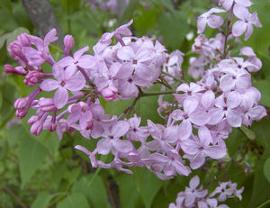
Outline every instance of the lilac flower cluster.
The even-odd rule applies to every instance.
[[[192,50],[195,54],[196,52],[199,56],[197,58],[193,57],[190,60],[189,74],[196,79],[201,78],[206,70],[210,68],[218,62],[224,58],[224,52],[228,53],[227,52],[227,45],[224,45],[224,42],[238,38],[243,35],[246,41],[251,36],[255,27],[261,27],[261,24],[256,12],[251,13],[249,9],[252,4],[250,0],[219,0],[220,8],[215,8],[211,9],[207,12],[198,17],[197,26],[198,24],[198,31],[200,34],[195,40]],[[205,30],[207,26],[214,29],[219,29],[221,33],[218,33],[215,38],[208,39],[202,34]],[[252,60],[251,63],[257,65],[257,70],[259,70],[261,66],[260,62],[254,63]],[[226,19],[224,19],[221,15],[225,13]],[[255,57],[257,56],[253,53],[252,53]]]
[[[5,65],[5,72],[22,76],[26,85],[33,88],[32,93],[25,97],[17,99],[14,105],[17,117],[24,118],[30,110],[35,113],[28,120],[32,134],[37,135],[44,131],[56,131],[61,140],[63,133],[78,131],[84,138],[95,140],[97,145],[91,150],[79,145],[74,147],[87,155],[93,167],[98,168],[112,168],[128,173],[132,173],[130,167],[145,167],[156,174],[160,179],[167,179],[180,175],[188,176],[192,169],[198,169],[209,159],[218,160],[224,158],[227,152],[225,141],[229,136],[233,128],[244,126],[250,126],[253,122],[262,119],[266,114],[265,108],[259,104],[261,97],[260,92],[252,86],[251,74],[261,69],[262,64],[250,46],[240,49],[240,56],[234,57],[230,54],[229,42],[245,33],[248,38],[252,32],[253,25],[260,26],[256,13],[246,13],[250,4],[249,0],[238,0],[224,1],[220,0],[220,5],[224,8],[215,8],[202,15],[198,19],[199,33],[203,33],[207,25],[213,28],[220,28],[224,24],[226,33],[219,33],[213,38],[208,39],[205,35],[201,34],[196,38],[192,50],[199,55],[191,59],[189,71],[191,75],[200,80],[196,82],[184,83],[181,66],[185,55],[179,51],[168,54],[164,46],[156,40],[146,37],[134,37],[130,29],[132,21],[119,27],[112,32],[105,33],[93,48],[94,54],[88,54],[89,47],[85,47],[73,52],[75,43],[72,35],[66,35],[64,39],[63,57],[56,61],[50,52],[50,45],[57,40],[56,31],[52,29],[43,39],[24,33],[8,46],[9,55],[18,62],[18,66]],[[147,125],[141,125],[141,118],[135,115],[130,117],[130,112],[140,97],[160,95],[158,102],[158,112],[165,121],[164,125],[154,123],[148,119]],[[133,99],[133,105],[126,109],[121,116],[107,115],[100,101],[100,97],[109,102],[114,100]],[[206,191],[198,191],[204,193],[183,207],[193,207],[193,203],[200,201],[201,207],[217,207],[218,199],[212,199],[214,195],[208,198]],[[157,83],[162,85],[160,92],[150,94],[147,89]],[[240,32],[239,21],[244,21],[247,29]],[[184,195],[180,194],[177,204],[186,203]],[[198,179],[193,179],[192,186],[195,190],[198,186]],[[109,155],[110,162],[104,160],[103,155]],[[228,14],[225,20],[219,15],[224,13]],[[173,95],[169,102],[164,95]],[[228,183],[230,187],[236,186]],[[234,22],[234,17],[239,18]]]
[[[169,204],[169,208],[224,208],[228,208],[228,206],[224,203],[227,199],[237,197],[240,201],[242,198],[242,193],[244,189],[243,187],[239,189],[237,189],[237,184],[230,181],[220,183],[212,193],[208,193],[208,190],[203,188],[200,184],[200,180],[198,176],[194,176],[190,181],[189,183],[189,187],[186,187],[184,192],[179,192],[176,201],[177,202]]]

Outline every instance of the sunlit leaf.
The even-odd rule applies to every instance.
[[[94,208],[98,208],[100,207],[104,208],[109,207],[109,205],[106,191],[105,186],[100,176],[88,175],[90,176],[83,177],[73,185],[72,190],[73,193],[80,193],[84,195],[93,205]]]
[[[34,174],[43,164],[43,163],[47,156],[47,151],[41,144],[36,141],[31,137],[22,137],[16,139],[21,140],[20,148],[19,153],[19,159],[20,173],[22,181],[22,186],[24,186],[31,178]]]
[[[83,194],[77,193],[72,193],[72,194],[65,198],[65,199],[58,203],[57,208],[90,208],[90,207],[85,196]]]
[[[32,208],[47,208],[52,197],[52,196],[48,194],[43,192],[44,193],[39,193],[37,197],[33,203],[31,207]]]

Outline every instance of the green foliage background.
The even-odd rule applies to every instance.
[[[17,207],[50,208],[54,207],[61,208],[106,208],[115,207],[119,203],[124,208],[160,208],[167,207],[170,201],[174,201],[178,192],[184,189],[190,178],[178,177],[169,181],[162,181],[149,172],[143,169],[134,169],[134,175],[127,175],[111,170],[96,170],[92,169],[86,157],[73,149],[74,144],[83,144],[91,148],[92,143],[85,140],[78,134],[68,135],[60,142],[55,134],[45,133],[38,137],[31,136],[25,118],[22,122],[15,119],[12,104],[16,97],[24,96],[31,90],[25,87],[21,79],[11,76],[7,77],[2,71],[3,64],[11,61],[7,55],[6,45],[23,31],[36,32],[22,5],[20,0],[0,0],[0,66],[1,70],[0,79],[0,207],[7,208]],[[70,33],[75,36],[77,47],[94,44],[104,31],[110,30],[132,18],[134,19],[133,30],[136,35],[153,35],[159,38],[169,50],[179,49],[185,52],[189,52],[192,42],[185,37],[189,33],[196,35],[196,16],[212,6],[211,0],[180,0],[176,6],[169,0],[148,0],[143,3],[133,0],[122,16],[118,17],[103,11],[91,9],[88,4],[81,0],[51,0],[52,6],[64,33]],[[235,130],[227,142],[229,152],[226,163],[222,165],[215,162],[208,163],[200,170],[193,173],[200,175],[203,183],[209,190],[213,189],[219,181],[231,180],[245,187],[243,201],[231,200],[229,203],[232,208],[263,208],[270,207],[270,162],[270,119],[266,118],[249,129],[244,128]],[[255,0],[253,7],[258,13],[263,25],[263,29],[257,29],[251,39],[245,44],[253,47],[258,55],[262,59],[264,66],[262,70],[254,79],[254,84],[262,91],[262,104],[270,108],[270,35],[270,0]],[[147,98],[140,101],[135,111],[140,115],[155,121],[160,121],[156,112],[156,100]],[[119,113],[129,104],[126,102],[103,103],[108,113]],[[60,56],[58,47],[52,49],[55,55]],[[113,27],[109,27],[108,21],[116,22]]]

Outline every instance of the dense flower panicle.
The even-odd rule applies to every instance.
[[[103,94],[105,99],[112,100],[117,98],[124,99],[128,99],[137,97],[139,92],[139,87],[150,87],[159,77],[161,72],[162,66],[165,62],[166,53],[165,52],[165,48],[157,41],[153,41],[150,39],[145,37],[141,38],[122,38],[123,44],[118,43],[112,46],[108,45],[105,49],[103,44],[101,47],[99,42],[96,46],[96,54],[97,61],[91,72],[91,77],[94,77],[93,81],[97,87],[97,90]],[[97,48],[101,48],[101,50],[97,49]]]
[[[221,183],[216,188],[212,193],[208,193],[208,190],[203,188],[203,186],[200,186],[200,180],[198,176],[194,176],[189,182],[189,186],[185,188],[185,191],[178,193],[178,195],[175,203],[171,203],[168,208],[228,208],[228,206],[224,203],[227,199],[232,198],[238,198],[240,201],[242,198],[242,193],[244,189],[243,187],[239,189],[237,189],[237,184],[230,181]]]
[[[52,29],[43,39],[24,33],[20,35],[8,47],[9,55],[17,61],[18,66],[5,65],[5,73],[23,76],[25,85],[33,88],[32,93],[26,97],[17,99],[14,104],[17,117],[24,118],[31,108],[36,112],[28,119],[31,133],[37,136],[44,131],[56,132],[60,140],[64,133],[79,132],[84,138],[96,140],[96,146],[91,150],[79,145],[74,148],[87,155],[93,167],[106,169],[113,168],[131,175],[133,167],[145,167],[164,180],[172,178],[178,175],[188,176],[193,169],[197,169],[204,165],[207,160],[221,160],[226,156],[227,152],[225,141],[229,136],[233,128],[244,126],[249,127],[255,121],[262,119],[266,114],[265,108],[260,105],[261,94],[252,84],[252,74],[261,69],[262,63],[250,47],[245,47],[240,50],[240,55],[233,57],[229,50],[228,44],[243,34],[247,38],[252,34],[253,26],[260,26],[257,15],[249,13],[248,9],[251,5],[250,0],[220,0],[221,8],[213,8],[198,18],[198,30],[199,34],[192,47],[192,52],[198,55],[190,58],[189,73],[197,81],[185,83],[183,79],[182,66],[184,59],[184,54],[177,50],[169,54],[160,42],[147,37],[134,37],[130,29],[132,21],[119,27],[113,31],[104,33],[100,39],[93,48],[94,53],[90,55],[87,46],[73,52],[75,43],[71,34],[64,37],[63,57],[55,61],[49,50],[50,44],[57,40],[56,31]],[[199,178],[193,178],[189,188],[179,194],[176,204],[171,204],[169,208],[178,207],[190,208],[195,207],[228,207],[219,203],[233,196],[241,197],[242,190],[236,190],[236,185],[230,182],[221,184],[210,196],[207,191],[199,187]],[[163,125],[154,123],[148,119],[146,125],[142,125],[141,118],[135,115],[130,117],[130,110],[142,96],[151,96],[144,91],[156,83],[161,84],[161,91],[151,95],[161,95],[158,100],[158,113],[165,121]],[[100,98],[110,101],[129,99],[134,99],[134,105],[125,110],[121,116],[107,115],[101,103]],[[228,34],[219,31],[215,37],[209,38],[202,34],[205,30],[207,25],[214,29],[228,26]],[[102,155],[110,155],[110,162],[102,160]],[[50,64],[51,71],[44,70],[43,64]],[[221,17],[222,13],[228,13],[229,20]],[[242,20],[244,25],[242,29],[237,28]],[[166,101],[167,94],[172,94],[171,99]],[[172,92],[167,92],[165,88],[170,88]]]

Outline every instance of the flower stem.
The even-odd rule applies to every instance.
[[[236,3],[233,3],[232,8],[228,17],[226,25],[225,38],[224,44],[223,55],[224,60],[227,57],[228,53],[228,40],[229,36],[231,33],[232,27],[232,23],[231,25],[233,16],[232,13],[234,11],[232,11],[235,4]]]
[[[84,69],[80,67],[77,67],[78,69],[82,74],[90,86],[94,88],[95,89],[96,88],[94,84],[90,79],[88,75]]]
[[[162,95],[168,95],[177,94],[177,92],[173,91],[160,92],[156,92],[148,93],[143,92],[141,88],[139,88],[139,92],[140,92],[138,96],[134,99],[130,106],[127,107],[119,117],[119,118],[123,118],[121,117],[128,115],[134,108],[139,100],[143,97],[157,96]]]
[[[168,76],[169,77],[170,77],[176,81],[182,82],[181,81],[181,80],[166,72],[162,71],[161,73],[164,75]]]
[[[146,97],[153,96],[166,95],[177,94],[177,92],[173,91],[167,91],[165,92],[155,92],[149,93],[145,93],[140,97]]]

